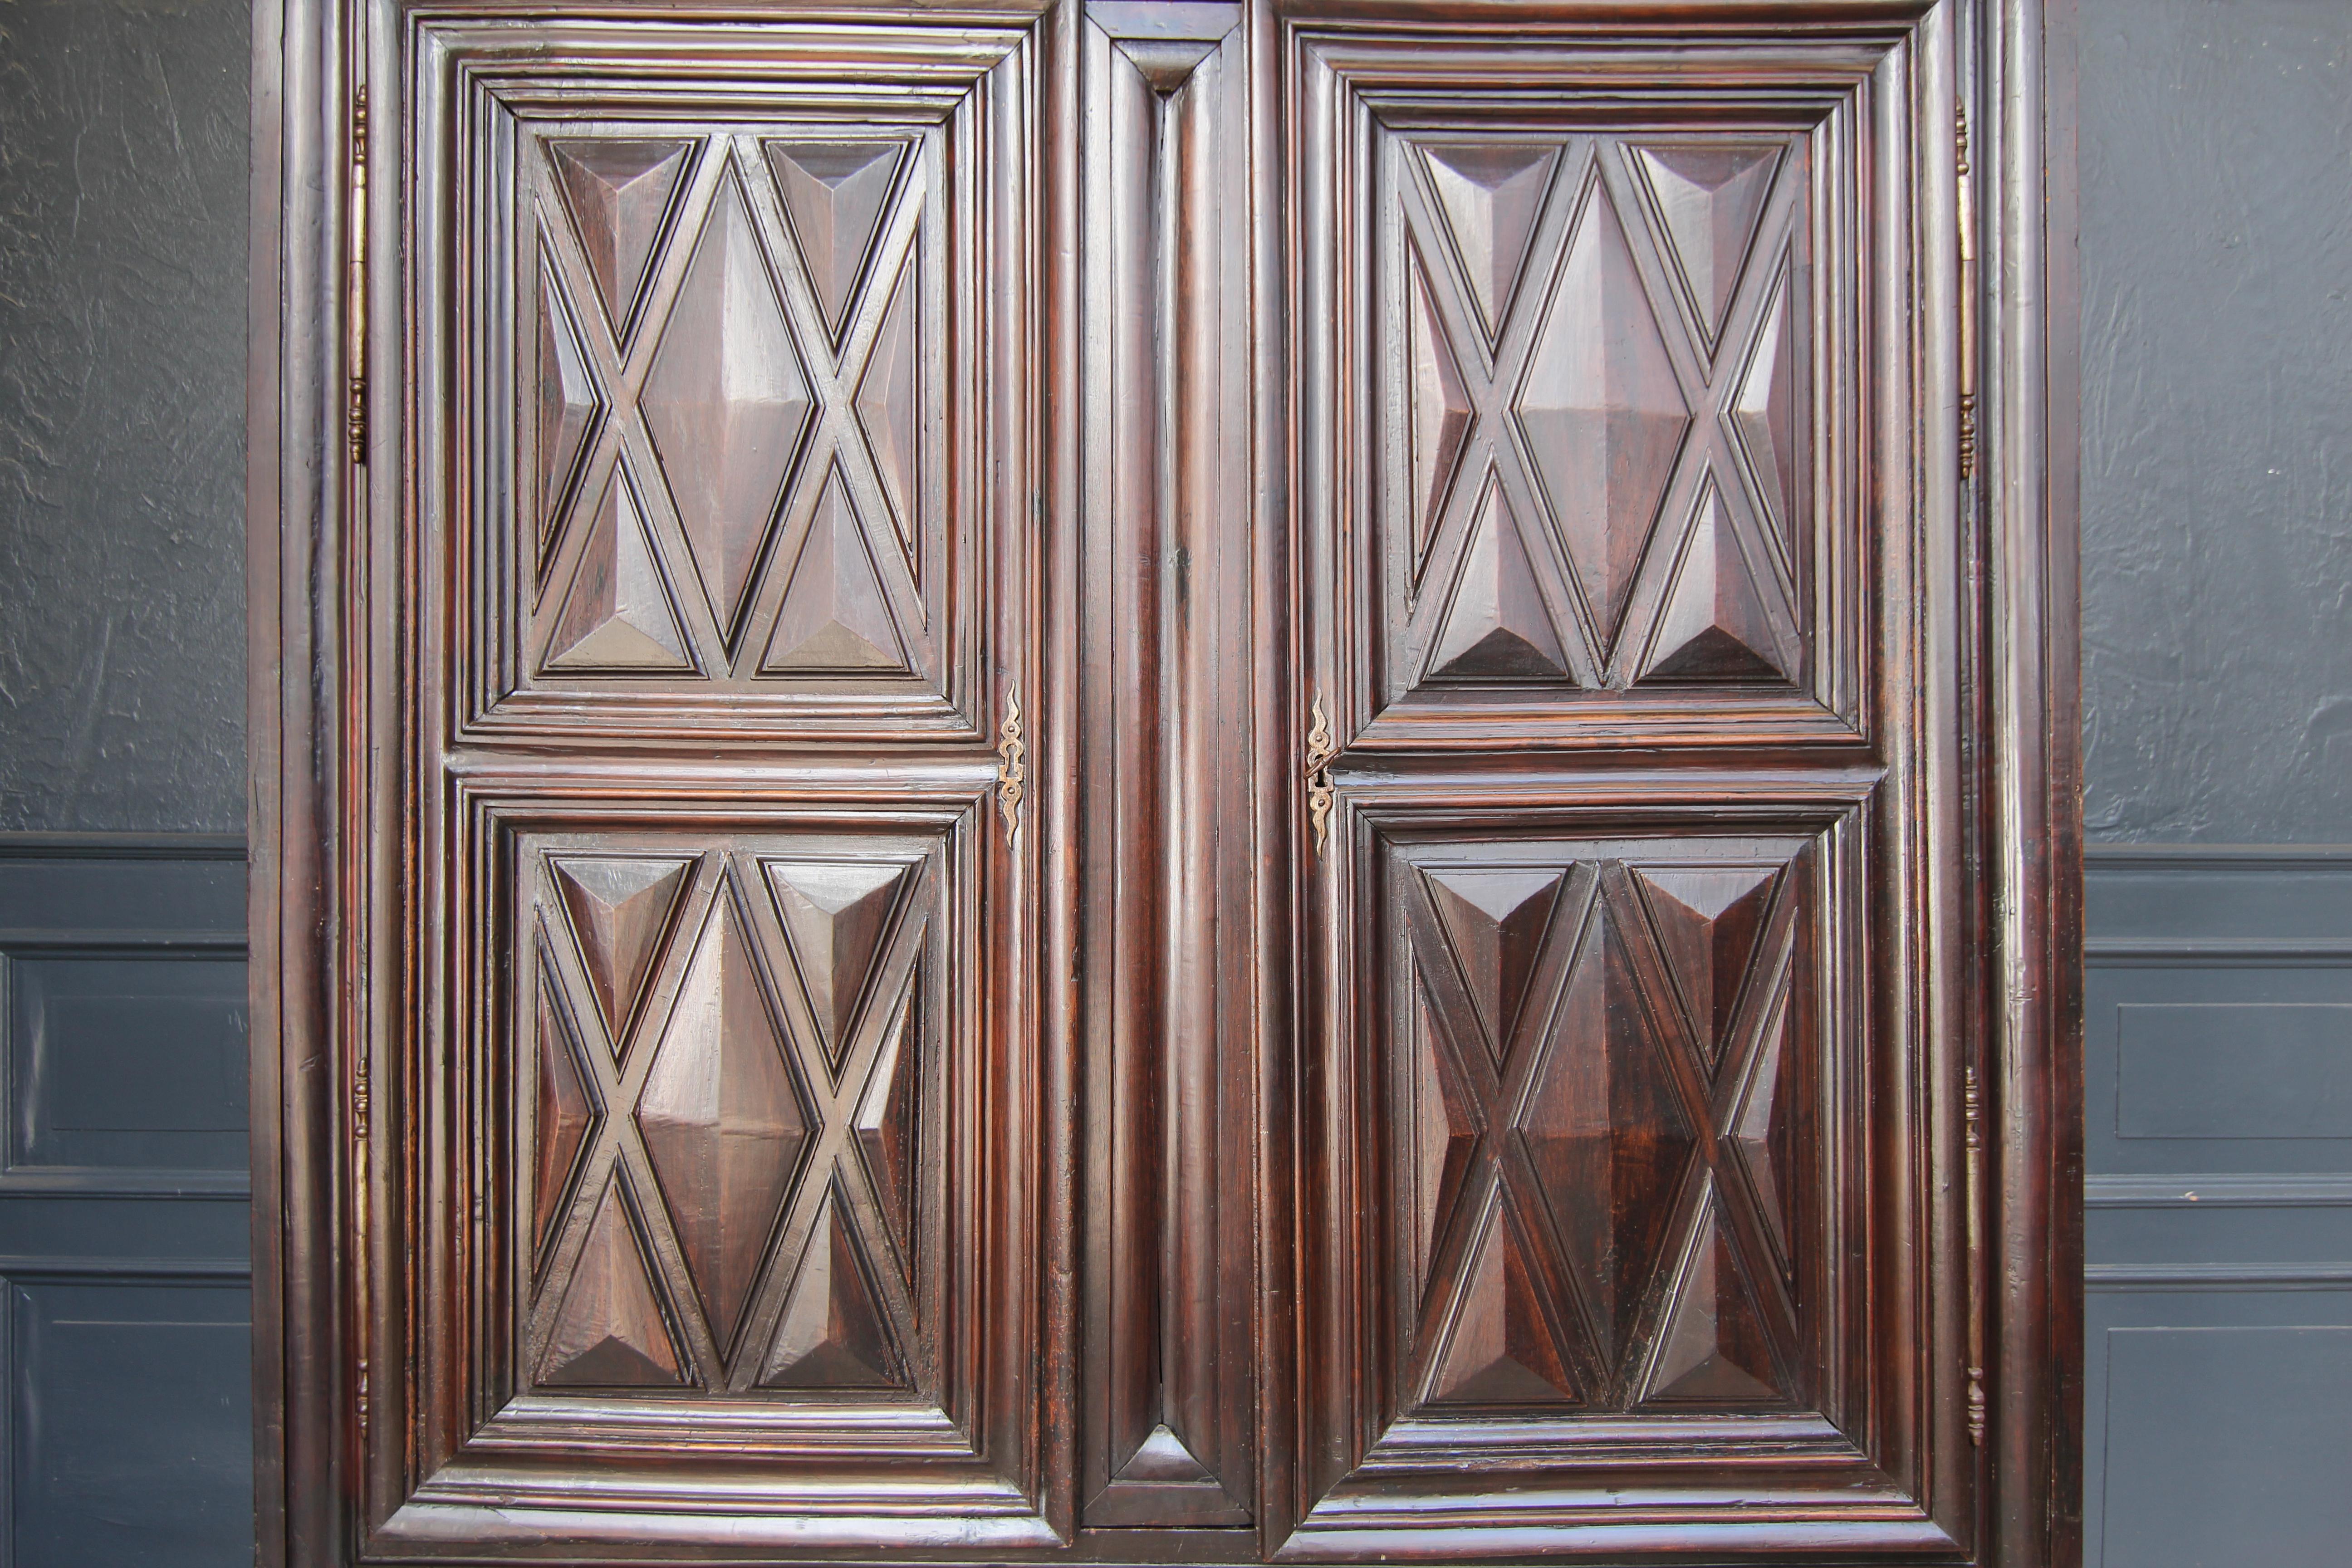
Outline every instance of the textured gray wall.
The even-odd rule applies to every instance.
[[[2094,841],[2352,842],[2352,4],[2345,0],[2080,0],[2086,819]]]
[[[241,0],[0,0],[0,829],[241,830],[244,825],[242,463],[249,18]]]

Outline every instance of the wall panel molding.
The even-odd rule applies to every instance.
[[[2214,1559],[2200,1553],[2226,1538],[2232,1557],[2282,1563],[2333,1561],[2344,1513],[2313,1468],[2312,1454],[2340,1454],[2352,1439],[2331,1352],[2352,1322],[2352,1137],[2278,1136],[2326,1125],[2352,1038],[2331,1020],[2352,1017],[2352,846],[2092,846],[2085,852],[2086,1294],[2085,1563],[2118,1568]],[[2151,1094],[2169,1119],[2147,1134]]]
[[[247,1000],[243,840],[217,835],[0,835],[0,1568],[98,1561],[226,1564],[250,1560],[248,1168],[247,1143]]]

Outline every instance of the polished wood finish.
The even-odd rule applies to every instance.
[[[2074,887],[2071,522],[2044,381],[2037,10],[2026,0],[1207,0],[705,8],[288,0],[261,13],[257,255],[275,258],[255,413],[257,1343],[263,1562],[1848,1560],[2063,1565],[2074,1549]]]

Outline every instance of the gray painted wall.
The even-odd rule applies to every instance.
[[[239,0],[0,0],[0,830],[242,830],[244,826],[242,467],[249,22]]]
[[[2344,0],[2080,0],[2084,401],[2084,604],[2087,825],[2093,841],[2320,843],[2352,841],[2352,6]]]

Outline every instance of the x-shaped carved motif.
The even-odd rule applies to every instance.
[[[845,485],[898,629],[918,670],[934,668],[929,614],[919,576],[916,517],[898,517],[855,404],[901,294],[920,285],[907,265],[920,239],[929,178],[922,135],[912,132],[860,286],[836,344],[794,242],[762,149],[777,142],[877,138],[836,127],[802,128],[787,138],[764,128],[700,139],[638,308],[619,340],[598,303],[592,266],[566,211],[551,158],[542,145],[533,162],[540,239],[568,298],[570,317],[604,406],[563,526],[549,544],[532,600],[541,642],[587,543],[589,516],[620,466],[626,469],[700,671],[747,679],[757,672],[783,590],[782,579],[798,558],[832,474]],[[772,532],[733,624],[698,583],[697,562],[641,402],[714,209],[722,199],[740,202],[757,237],[764,277],[790,331],[793,364],[813,405],[770,519]]]
[[[608,1182],[616,1170],[628,1187],[699,1381],[711,1389],[745,1393],[754,1386],[812,1233],[835,1201],[857,1232],[898,1345],[913,1346],[912,1261],[884,1218],[886,1200],[856,1141],[860,1109],[891,1086],[876,1082],[887,1055],[896,1074],[923,1073],[922,1019],[912,1016],[938,869],[933,856],[911,853],[898,859],[909,869],[835,1072],[766,884],[766,867],[832,860],[824,839],[748,850],[713,850],[699,858],[643,1004],[614,1042],[591,997],[591,982],[560,912],[543,860],[538,873],[538,963],[550,966],[572,1027],[586,1047],[575,1054],[597,1110],[572,1200],[551,1239],[525,1333],[525,1365],[537,1365]],[[732,1345],[720,1345],[700,1304],[687,1251],[635,1115],[662,1050],[682,986],[722,899],[752,958],[761,1001],[786,1056],[808,1133],[779,1215],[762,1247],[758,1275]],[[563,1042],[541,1039],[537,1049],[564,1049]],[[877,863],[871,849],[860,850],[861,864]]]
[[[1680,549],[1711,479],[1756,559],[1771,563],[1764,600],[1784,649],[1798,637],[1795,570],[1778,531],[1759,521],[1727,420],[1766,317],[1789,280],[1771,258],[1786,246],[1795,204],[1784,195],[1768,206],[1752,259],[1743,270],[1713,350],[1676,298],[1669,243],[1661,237],[1621,143],[1580,136],[1540,145],[1562,147],[1512,292],[1490,337],[1466,281],[1466,268],[1421,157],[1398,138],[1392,165],[1403,230],[1404,272],[1394,297],[1406,313],[1414,310],[1411,293],[1425,288],[1435,330],[1453,363],[1470,416],[1440,514],[1423,541],[1412,500],[1400,511],[1412,587],[1402,637],[1409,684],[1441,636],[1453,604],[1452,587],[1492,482],[1517,519],[1573,682],[1580,687],[1624,686],[1635,678]],[[1591,226],[1605,222],[1604,203],[1622,231],[1687,419],[1654,517],[1629,520],[1644,533],[1614,618],[1574,563],[1565,531],[1572,528],[1540,482],[1531,435],[1517,415],[1549,334],[1558,331],[1651,331],[1650,323],[1602,321],[1600,302],[1572,296],[1565,283],[1568,250]],[[1611,452],[1568,454],[1574,462],[1609,463]],[[1481,139],[1480,147],[1507,145],[1511,140]],[[1580,542],[1605,552],[1608,542]]]
[[[1520,1005],[1492,1039],[1423,874],[1405,906],[1418,984],[1424,986],[1439,1071],[1451,1080],[1471,1148],[1451,1201],[1440,1211],[1413,1322],[1407,1386],[1427,1397],[1491,1225],[1507,1225],[1535,1283],[1531,1297],[1586,1404],[1623,1406],[1641,1397],[1680,1250],[1711,1197],[1748,1259],[1782,1259],[1785,1250],[1758,1206],[1750,1184],[1761,1176],[1735,1151],[1736,1128],[1762,1088],[1759,1073],[1786,1008],[1794,963],[1798,899],[1784,873],[1758,931],[1744,985],[1716,1050],[1710,1003],[1677,979],[1651,903],[1624,861],[1570,864],[1556,890]],[[1561,1191],[1544,1176],[1531,1145],[1543,1096],[1559,1074],[1594,1064],[1596,1052],[1610,1059],[1574,1079],[1570,1091],[1622,1089],[1646,1100],[1628,1121],[1624,1100],[1567,1106],[1589,1136],[1682,1139],[1691,1146],[1657,1193],[1649,1241],[1633,1258],[1617,1254],[1622,1192]],[[1795,1342],[1795,1309],[1780,1268],[1751,1268],[1776,1355],[1786,1365]],[[1571,1009],[1572,989],[1606,984],[1613,994],[1602,1008]],[[1574,1025],[1598,1016],[1612,1040],[1578,1036]],[[1502,869],[1527,872],[1538,865],[1517,860]],[[1577,1247],[1578,1232],[1606,1245]]]

